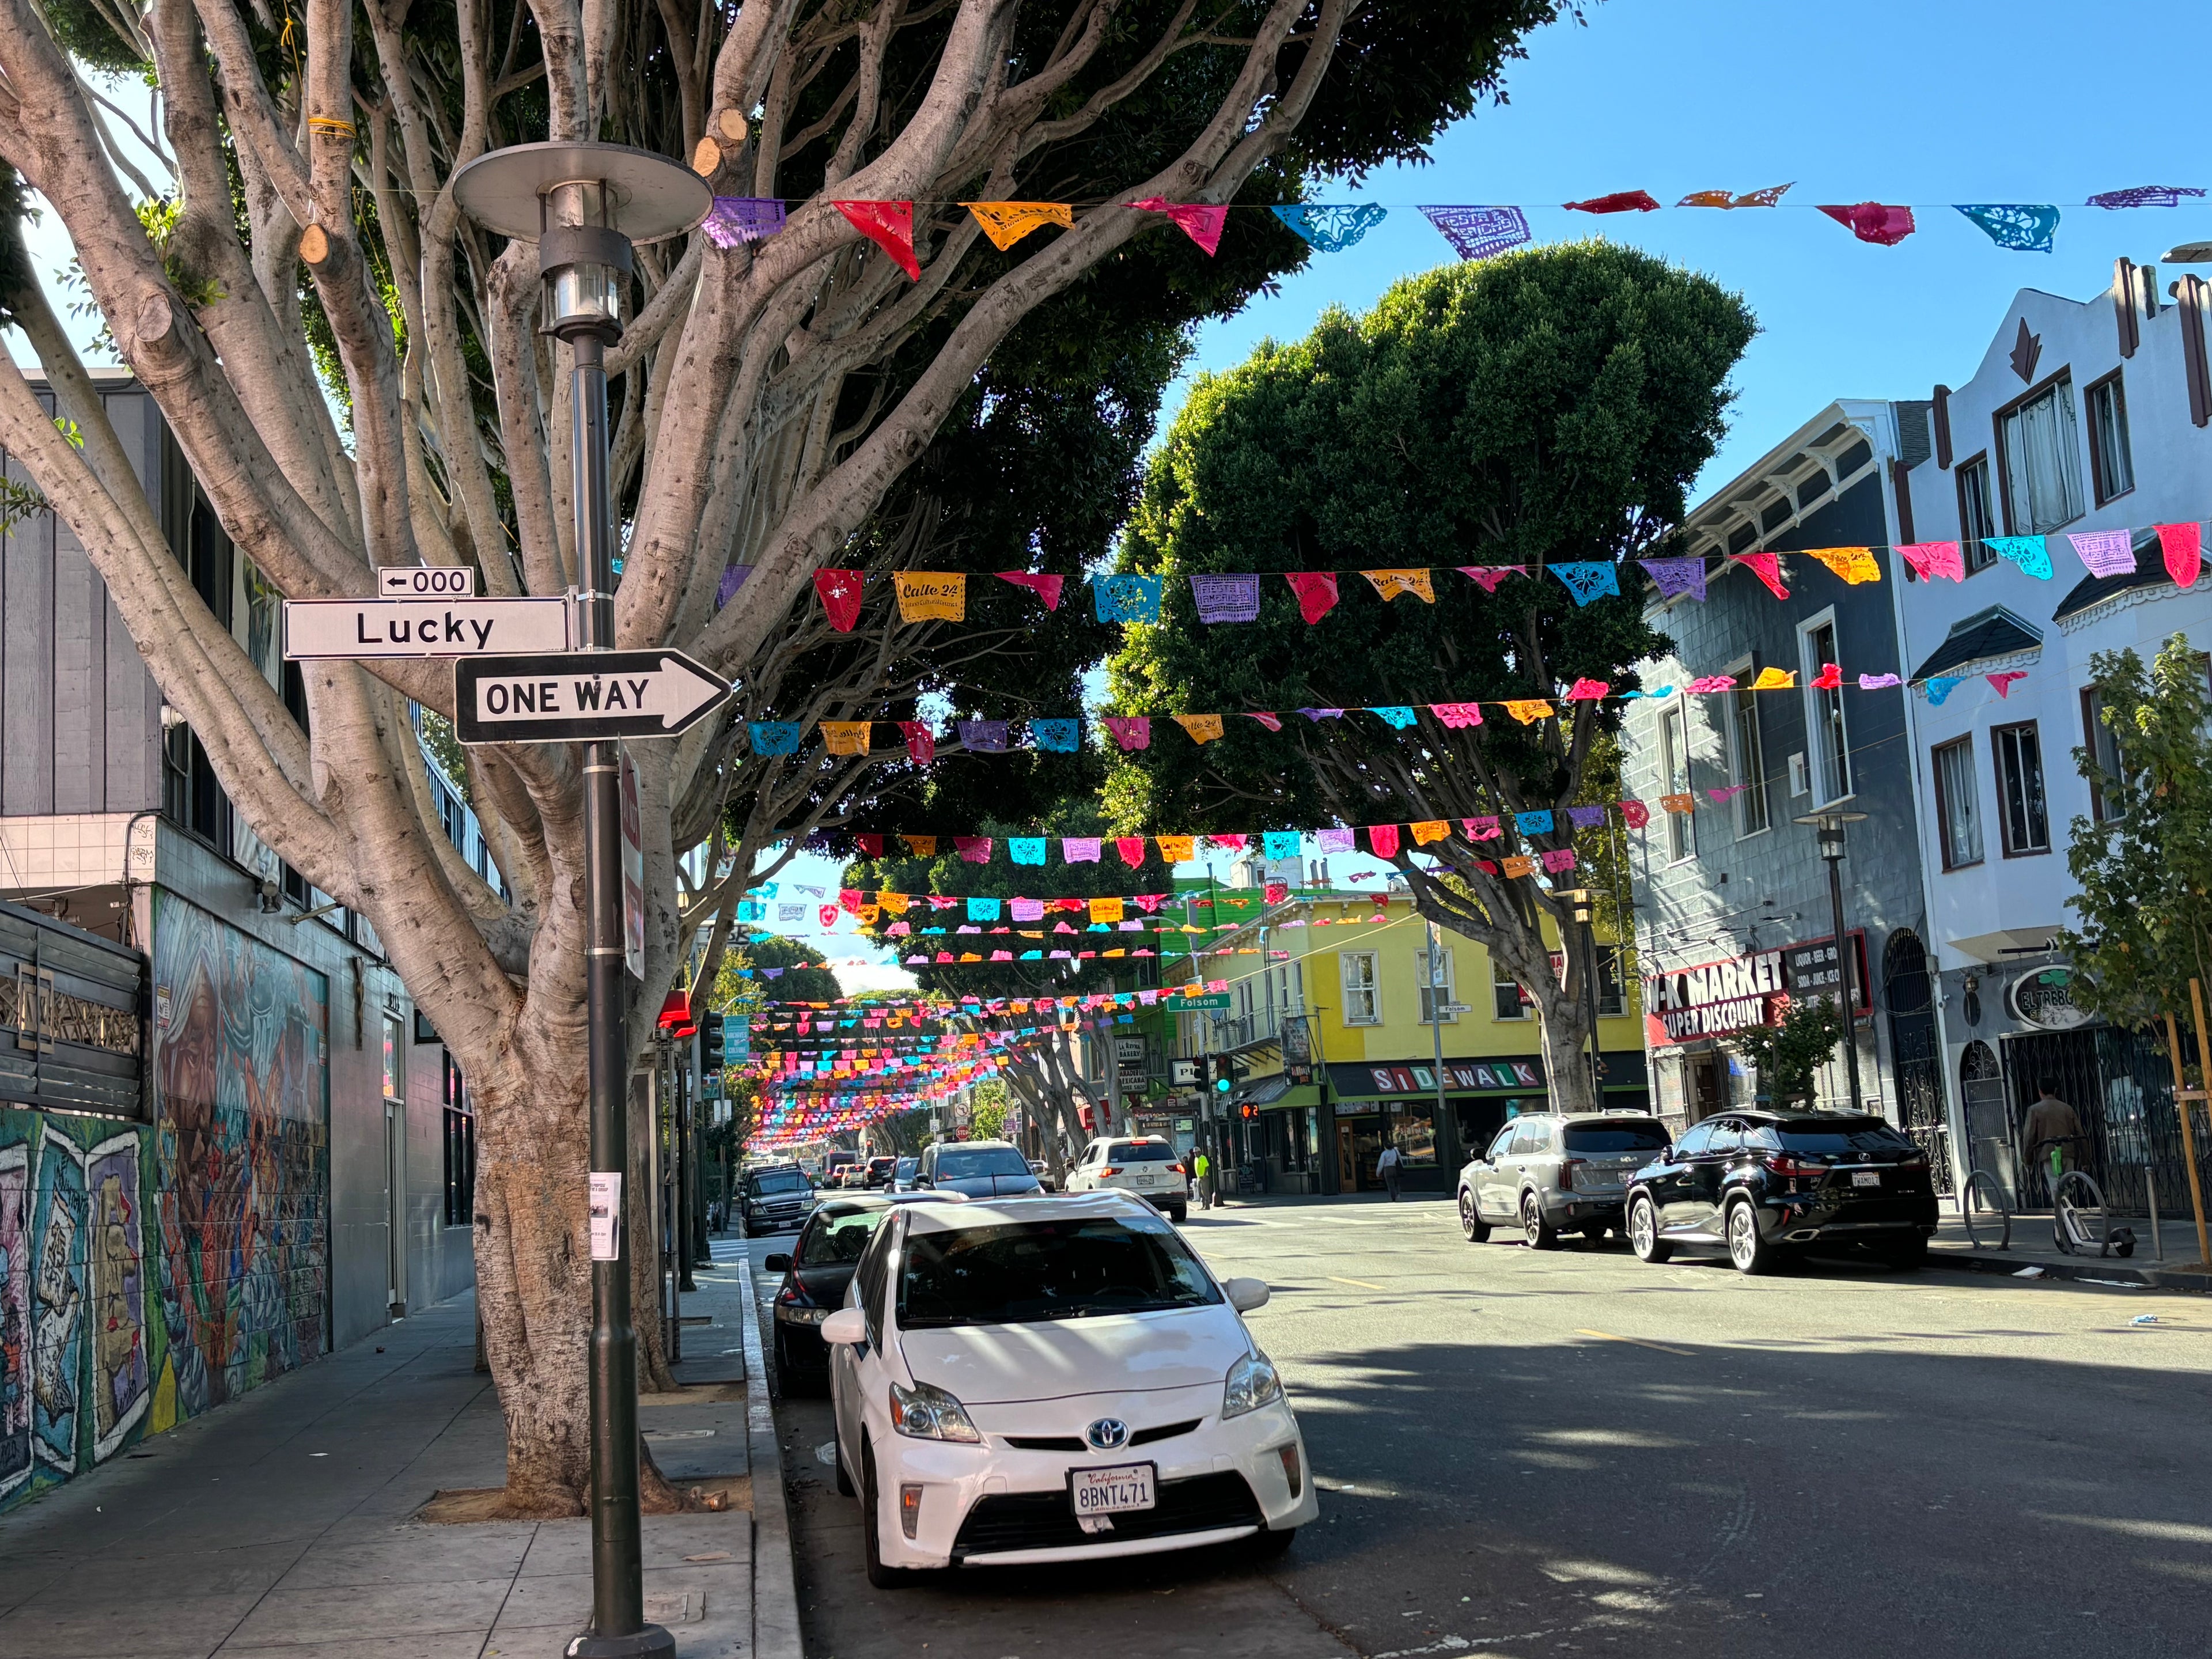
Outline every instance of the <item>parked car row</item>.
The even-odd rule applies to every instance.
[[[1638,1113],[1531,1114],[1510,1120],[1461,1172],[1456,1200],[1462,1231],[1472,1243],[1485,1242],[1497,1225],[1516,1225],[1530,1248],[1553,1249],[1565,1231],[1595,1240],[1624,1233],[1640,1260],[1663,1263],[1677,1252],[1718,1251],[1745,1274],[1769,1273],[1796,1254],[1846,1248],[1867,1250],[1900,1267],[1923,1264],[1938,1218],[1927,1154],[1917,1144],[1880,1117],[1834,1110],[1729,1111],[1694,1125],[1675,1140],[1656,1118]]]

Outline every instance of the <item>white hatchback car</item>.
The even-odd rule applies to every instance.
[[[1065,1561],[1159,1553],[1250,1538],[1273,1553],[1319,1513],[1300,1431],[1274,1370],[1239,1316],[1267,1301],[1263,1280],[1216,1281],[1165,1218],[1127,1194],[1108,1192],[1014,1200],[903,1205],[878,1228],[856,1271],[846,1304],[818,1328],[830,1346],[838,1488],[861,1498],[868,1578],[880,1588],[903,1583],[902,1570]]]
[[[1181,1224],[1187,1218],[1191,1194],[1189,1166],[1164,1138],[1152,1136],[1139,1138],[1101,1138],[1090,1142],[1080,1159],[1066,1172],[1066,1189],[1070,1193],[1100,1190],[1126,1190],[1146,1199]]]

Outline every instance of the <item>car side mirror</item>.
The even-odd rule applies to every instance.
[[[792,1256],[787,1253],[774,1253],[764,1257],[761,1266],[764,1272],[787,1272],[793,1265]]]
[[[1239,1314],[1255,1310],[1267,1305],[1271,1298],[1271,1292],[1265,1281],[1256,1278],[1242,1277],[1228,1279],[1222,1287],[1231,1304]]]
[[[825,1318],[819,1328],[821,1340],[833,1346],[860,1346],[866,1341],[866,1327],[865,1315],[859,1308],[847,1308],[832,1313]]]

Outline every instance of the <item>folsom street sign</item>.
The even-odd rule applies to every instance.
[[[427,658],[568,651],[570,606],[566,598],[430,599],[287,600],[283,606],[285,659]]]
[[[471,658],[456,663],[456,735],[464,744],[522,741],[589,741],[677,735],[731,695],[732,685],[695,660],[673,649],[645,651],[566,653],[498,658]]]

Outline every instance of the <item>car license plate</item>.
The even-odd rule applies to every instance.
[[[1141,1175],[1134,1177],[1136,1184],[1139,1186],[1150,1186],[1153,1184],[1155,1177],[1149,1175]]]
[[[1852,1173],[1852,1184],[1856,1187],[1878,1187],[1881,1183],[1881,1176],[1878,1170],[1858,1170]]]
[[[1078,1519],[1155,1508],[1156,1464],[1146,1462],[1128,1465],[1073,1470],[1069,1474],[1073,1510]]]

